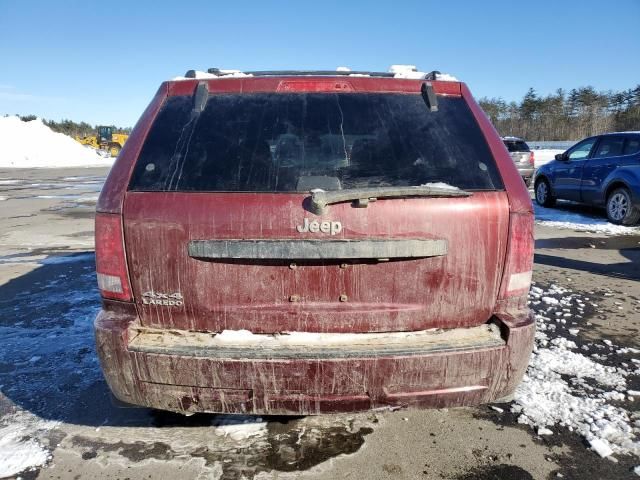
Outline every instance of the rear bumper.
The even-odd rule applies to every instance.
[[[479,335],[450,331],[458,340],[452,341],[446,332],[435,341],[426,333],[418,343],[411,335],[407,340],[393,340],[394,346],[389,350],[382,341],[376,345],[344,345],[332,350],[316,343],[305,349],[290,348],[271,354],[263,348],[245,348],[198,345],[197,338],[173,343],[171,333],[157,333],[168,337],[168,341],[140,340],[135,327],[138,323],[135,313],[125,306],[120,309],[102,310],[95,321],[97,350],[106,379],[115,396],[123,402],[165,410],[187,413],[204,412],[270,414],[311,414],[363,410],[387,406],[407,406],[438,407],[472,405],[489,402],[512,393],[524,374],[532,350],[535,327],[532,316],[494,318],[495,328],[482,327],[490,333]]]
[[[518,171],[520,175],[525,181],[526,182],[530,181],[534,174],[535,169],[533,167],[529,167],[521,168],[523,167],[518,167]]]

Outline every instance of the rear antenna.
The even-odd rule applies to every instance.
[[[426,82],[422,84],[421,91],[422,97],[426,104],[429,108],[431,112],[438,112],[438,104],[437,97],[434,91],[432,84],[430,82]]]

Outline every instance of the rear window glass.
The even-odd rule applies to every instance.
[[[169,97],[151,128],[134,169],[130,189],[140,191],[237,191],[282,192],[307,191],[313,188],[332,190],[368,187],[420,185],[431,182],[444,182],[463,189],[490,190],[502,188],[502,183],[488,146],[468,106],[462,98],[438,96],[439,111],[431,113],[420,94],[398,94],[259,93],[255,94],[212,94],[201,113],[194,112],[192,96]]]
[[[527,144],[523,141],[519,141],[505,140],[504,142],[509,152],[529,152],[530,150]]]

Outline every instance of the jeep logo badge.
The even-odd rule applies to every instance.
[[[341,222],[337,221],[325,221],[319,222],[315,220],[311,221],[307,218],[305,218],[302,225],[298,225],[296,228],[299,233],[322,233],[326,234],[335,235],[342,231],[342,227]]]

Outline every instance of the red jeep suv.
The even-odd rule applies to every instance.
[[[209,74],[190,71],[187,76],[163,83],[134,129],[107,178],[96,209],[96,266],[103,307],[95,322],[97,349],[107,382],[117,399],[129,403],[188,414],[199,412],[274,414],[311,414],[395,406],[441,407],[478,404],[510,396],[523,375],[533,346],[534,322],[527,306],[533,259],[533,215],[530,197],[506,148],[463,82],[445,81],[435,72],[403,78],[382,72],[228,72],[212,69]]]

